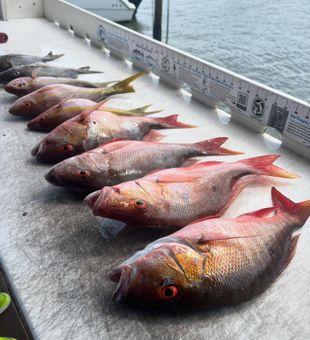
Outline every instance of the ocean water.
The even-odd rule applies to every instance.
[[[304,100],[310,102],[310,0],[304,0],[186,0],[170,0],[169,44],[211,62]],[[134,21],[126,25],[148,36],[152,36],[153,4],[154,0],[143,0]],[[164,4],[163,17],[163,42],[166,38],[166,6],[167,0],[163,0]]]

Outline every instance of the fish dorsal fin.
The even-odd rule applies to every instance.
[[[104,100],[103,100],[84,111],[78,116],[79,118],[78,120],[79,122],[83,122],[92,112],[96,111],[104,104],[109,100],[109,98]]]
[[[115,138],[106,143],[102,145],[101,145],[92,151],[99,153],[104,153],[104,154],[108,153],[113,152],[122,148],[129,145],[129,144],[134,141],[129,141],[124,138]]]
[[[195,163],[189,166],[194,169],[197,168],[212,166],[220,164],[222,164],[225,162],[215,161],[206,161],[208,162],[203,162]],[[184,167],[184,163],[185,165],[187,161],[186,160],[183,164]]]
[[[201,168],[205,168],[209,166],[217,165],[223,163],[223,162],[216,161],[204,162],[200,162],[200,160],[198,159],[193,158],[189,158],[182,163],[181,167],[185,169],[182,170],[186,171],[193,170]]]
[[[256,211],[243,214],[237,217],[240,218],[245,217],[245,216],[261,218],[266,217],[270,217],[274,215],[277,212],[277,208],[275,207],[271,207],[262,209]]]
[[[188,223],[188,227],[190,225],[194,225],[201,222],[212,219],[220,218],[220,215],[209,215],[211,216],[204,217],[200,219],[194,221],[189,224]]]
[[[195,164],[196,166],[199,161],[199,159],[191,158],[186,160],[182,163],[181,167],[184,168],[189,168],[194,166]]]
[[[196,174],[191,171],[194,171],[197,167],[197,169],[205,167],[222,163],[223,162],[212,161],[208,162],[194,163],[196,160],[193,159],[193,162],[191,162],[191,158],[190,160],[186,161],[183,163],[181,168],[176,168],[177,173],[172,173],[170,172],[174,170],[172,169],[157,169],[152,171],[147,174],[147,176],[152,175],[158,174],[158,178],[155,180],[158,182],[166,183],[181,182],[189,182],[194,180],[198,177],[200,177],[199,173]]]

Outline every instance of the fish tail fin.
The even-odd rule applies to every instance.
[[[162,110],[148,111],[147,111],[150,106],[152,105],[145,105],[147,106],[139,107],[128,111],[131,112],[136,115],[142,115],[140,116],[146,115],[158,113],[163,111]]]
[[[242,154],[242,152],[240,152],[224,148],[221,147],[222,144],[226,142],[228,138],[226,137],[217,137],[219,138],[215,138],[206,140],[199,142],[194,143],[193,145],[203,153],[201,154],[214,155],[233,155]]]
[[[144,72],[138,72],[129,77],[126,78],[116,83],[112,86],[112,88],[118,91],[120,91],[120,93],[125,93],[136,92],[131,84],[132,82],[140,77],[146,73]]]
[[[42,61],[45,62],[52,61],[61,57],[65,55],[63,54],[53,54],[53,53],[51,50],[46,56],[42,58]]]
[[[99,82],[93,83],[94,87],[101,88],[111,86],[113,84],[117,83],[117,81],[109,81],[107,82]]]
[[[310,200],[305,201],[297,203],[294,202],[289,199],[281,193],[274,187],[273,187],[271,191],[272,201],[274,206],[282,209],[287,212],[291,215],[296,216],[301,227],[305,222],[306,222],[310,215]]]
[[[239,162],[247,165],[254,170],[258,174],[270,176],[274,177],[278,177],[292,179],[300,177],[296,174],[289,172],[288,171],[272,164],[272,163],[280,157],[279,155],[275,155],[271,154],[273,155],[267,155],[255,157],[239,161]]]
[[[83,66],[85,67],[81,67],[77,69],[78,73],[81,74],[91,74],[104,73],[101,71],[90,70],[90,67],[88,66]]]
[[[198,126],[194,125],[193,125],[180,122],[176,119],[178,119],[178,114],[174,114],[176,115],[169,115],[171,116],[156,118],[158,117],[152,118],[156,125],[157,125],[162,128],[194,128]]]

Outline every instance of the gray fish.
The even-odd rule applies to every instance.
[[[54,55],[52,51],[45,56],[43,57],[34,56],[30,55],[16,54],[9,54],[1,56],[0,57],[0,72],[5,71],[11,68],[18,66],[32,64],[42,62],[48,62],[54,60],[63,56],[65,54]]]
[[[31,64],[29,65],[17,66],[5,71],[0,72],[0,83],[6,84],[12,80],[17,78],[24,77],[33,77],[34,75],[40,77],[58,77],[73,78],[73,79],[77,78],[79,74],[103,73],[100,71],[91,71],[89,66],[77,68],[79,69],[50,66],[43,64]]]

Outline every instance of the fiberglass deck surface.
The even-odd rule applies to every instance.
[[[50,166],[35,163],[30,154],[31,149],[44,135],[27,131],[25,121],[8,113],[8,109],[15,98],[0,89],[1,189],[0,259],[5,269],[35,336],[40,339],[225,339],[310,339],[310,296],[309,292],[310,272],[310,220],[303,229],[294,260],[283,274],[265,293],[250,301],[237,306],[212,310],[189,311],[184,309],[174,313],[138,309],[112,302],[111,296],[116,284],[109,281],[107,274],[125,259],[162,234],[154,231],[125,232],[114,240],[106,241],[102,238],[91,212],[83,203],[81,198],[61,188],[53,187],[46,182],[43,176]],[[275,163],[301,175],[300,179],[292,181],[275,181],[276,186],[291,199],[298,201],[310,198],[309,161],[283,148],[275,151],[268,148],[262,136],[232,122],[226,126],[220,123],[216,112],[194,101],[186,102],[179,91],[153,82],[149,75],[135,82],[137,93],[119,96],[111,101],[111,105],[129,107],[153,104],[155,109],[164,108],[163,115],[179,113],[182,121],[199,125],[198,129],[168,130],[162,132],[168,135],[167,141],[193,141],[220,136],[227,136],[231,139],[224,145],[230,148],[247,152],[242,158],[276,152],[283,156]],[[125,62],[113,58],[44,19],[24,19],[0,23],[1,30],[9,34],[9,42],[1,47],[1,53],[24,53],[45,56],[49,51],[66,53],[65,57],[55,61],[53,65],[76,66],[88,65],[105,72],[101,75],[82,76],[84,79],[105,81],[124,78],[133,72]],[[270,186],[246,188],[226,213],[229,217],[271,205]],[[238,160],[234,157],[210,157],[206,160]]]

